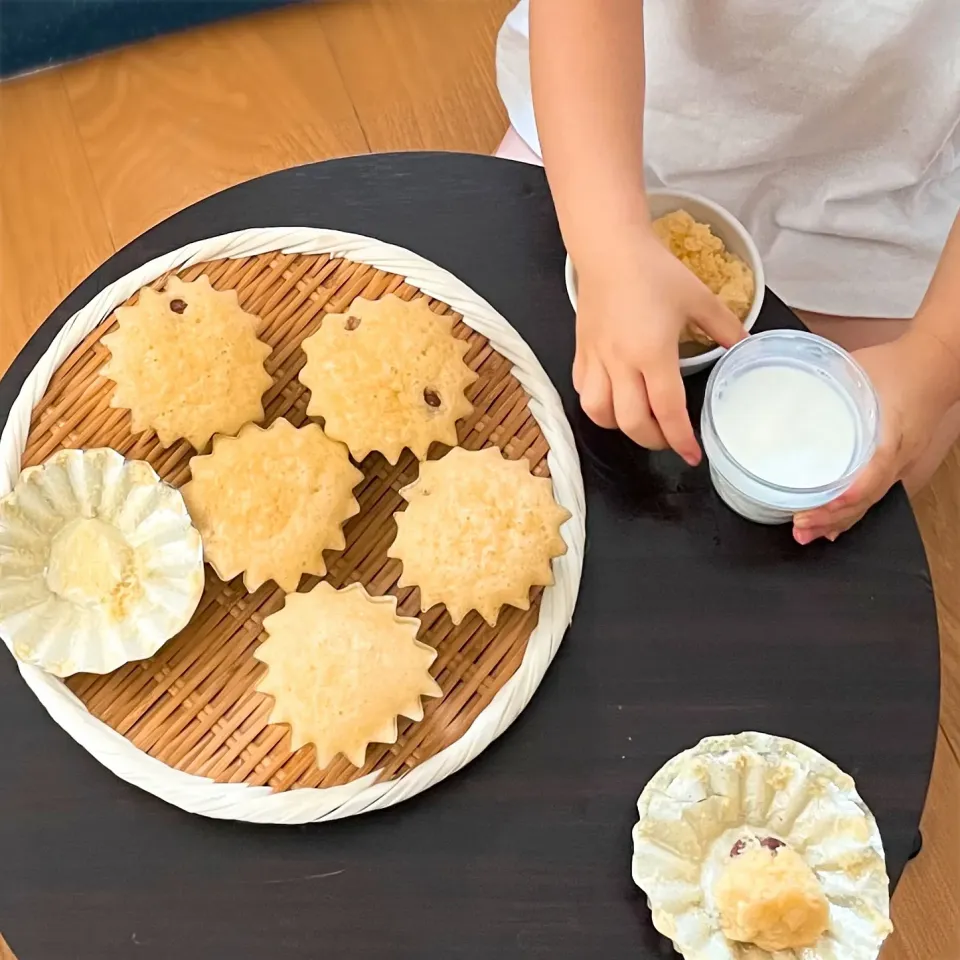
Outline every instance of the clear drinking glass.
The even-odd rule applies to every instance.
[[[701,419],[702,440],[716,491],[728,506],[747,519],[766,524],[788,523],[796,513],[822,505],[834,499],[848,487],[857,473],[871,458],[878,442],[880,415],[877,395],[865,372],[848,353],[828,340],[803,331],[775,330],[752,335],[726,352],[716,364],[708,380]],[[855,440],[849,463],[841,476],[829,483],[814,487],[789,487],[770,482],[753,473],[734,458],[725,446],[716,429],[715,410],[726,389],[745,373],[761,367],[792,367],[825,379],[839,394],[852,414],[855,427]]]

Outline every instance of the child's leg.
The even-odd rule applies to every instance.
[[[832,341],[850,352],[856,350],[889,342],[900,336],[907,328],[910,321],[903,319],[882,319],[830,316],[796,309],[796,312],[811,331]]]
[[[502,158],[543,166],[542,161],[530,148],[511,125],[497,150],[495,156]]]
[[[831,340],[848,351],[852,351],[889,342],[904,332],[909,324],[909,320],[834,317],[797,311],[811,331]],[[941,464],[960,435],[960,403],[951,408],[944,417],[927,448],[905,477],[904,482],[908,492],[912,495],[923,489]]]

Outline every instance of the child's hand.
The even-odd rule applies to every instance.
[[[855,356],[870,378],[879,397],[881,412],[881,438],[875,456],[840,497],[823,507],[797,515],[794,520],[794,539],[803,546],[821,537],[832,541],[849,529],[900,480],[905,476],[930,443],[936,428],[956,398],[956,382],[960,377],[960,365],[940,341],[920,331],[910,331],[895,341],[854,352]]]
[[[678,340],[690,320],[720,345],[728,347],[747,336],[738,320],[705,285],[664,247],[648,227],[598,253],[591,262],[577,263],[578,281],[577,345],[572,377],[585,413],[601,427],[619,428],[640,445],[652,449],[671,447],[691,465],[695,465],[702,459],[686,407],[686,397],[679,369]]]

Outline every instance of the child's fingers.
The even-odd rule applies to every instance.
[[[586,360],[585,355],[578,338],[572,370],[572,381],[575,389],[578,395],[581,393],[586,365]]]
[[[795,529],[808,531],[821,530],[847,529],[860,519],[867,511],[885,495],[895,480],[894,457],[886,448],[881,448],[867,466],[861,471],[847,491],[825,506],[799,514],[794,519]]]
[[[606,370],[596,357],[587,355],[584,359],[578,389],[582,408],[589,418],[599,426],[608,429],[616,428],[617,422],[614,411],[611,382]]]
[[[881,447],[867,466],[856,478],[850,488],[827,506],[835,518],[840,519],[844,514],[860,510],[864,511],[879,501],[889,490],[898,478],[894,452],[886,447]]]
[[[686,396],[676,357],[668,354],[643,374],[650,408],[665,439],[676,453],[692,466],[696,466],[701,460],[701,452],[693,430],[686,404]]]
[[[830,526],[815,528],[802,528],[794,527],[793,534],[795,541],[801,545],[806,545],[822,538],[833,542],[837,540],[839,536],[846,532],[858,522],[864,514],[861,514],[855,518],[846,520],[842,523]]]
[[[733,312],[729,309],[707,288],[703,286],[703,294],[698,304],[698,308],[695,320],[704,332],[719,345],[725,347],[730,347],[746,338],[747,334],[742,325]]]
[[[636,443],[648,449],[664,449],[669,446],[651,410],[643,380],[639,372],[626,365],[622,365],[611,372],[612,376],[613,400],[617,426]]]

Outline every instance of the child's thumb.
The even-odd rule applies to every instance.
[[[724,305],[711,291],[705,289],[705,295],[702,301],[697,319],[697,323],[706,334],[719,345],[728,348],[746,338],[747,334],[742,324],[728,307]]]

